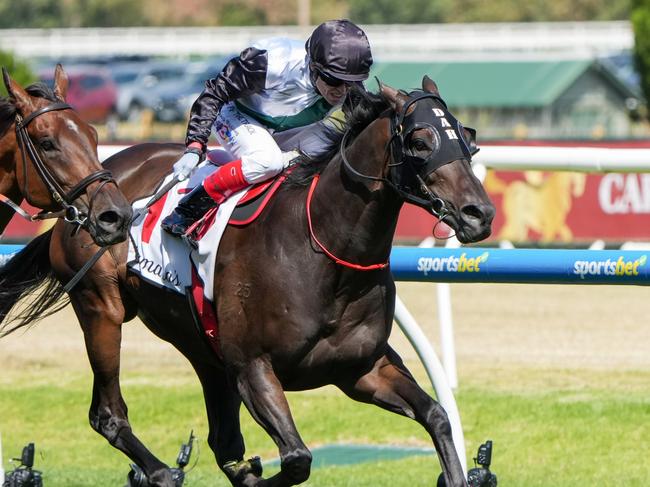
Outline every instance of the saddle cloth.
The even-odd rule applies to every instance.
[[[205,216],[206,224],[200,231],[201,236],[196,250],[192,249],[185,242],[162,231],[160,221],[172,212],[182,197],[206,177],[217,169],[216,165],[206,160],[197,168],[189,179],[179,183],[150,207],[146,213],[132,223],[127,265],[130,271],[155,284],[185,294],[187,288],[202,287],[204,296],[209,300],[213,300],[213,284],[215,261],[220,239],[237,204],[246,193],[247,189],[233,195],[218,207],[215,218],[212,210]],[[146,206],[152,196],[134,202],[133,207],[136,212]],[[173,178],[171,173],[160,183],[160,188]]]

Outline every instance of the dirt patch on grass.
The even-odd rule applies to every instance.
[[[460,375],[484,368],[534,368],[581,369],[606,371],[637,370],[650,370],[650,334],[645,315],[648,290],[642,287],[481,284],[456,284],[451,286],[456,353]],[[19,332],[0,340],[0,368],[4,374],[23,373],[29,370],[83,368],[89,369],[82,334],[72,310],[68,307],[25,332]],[[173,347],[154,336],[137,318],[123,327],[123,369],[131,371],[160,369],[165,367],[189,369],[186,361]],[[398,283],[399,295],[424,330],[436,350],[440,353],[440,336],[438,324],[435,285],[426,283]],[[408,362],[416,361],[418,357],[396,326],[391,342]]]

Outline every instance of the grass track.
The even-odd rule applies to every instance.
[[[454,299],[460,382],[457,399],[464,428],[469,459],[475,454],[477,445],[490,437],[494,442],[494,468],[502,486],[645,486],[650,473],[647,440],[650,435],[650,337],[642,316],[645,289],[522,286],[477,286],[454,286]],[[67,312],[24,335],[0,340],[0,431],[3,441],[5,469],[10,469],[6,456],[19,454],[24,443],[36,441],[37,452],[36,466],[44,471],[46,487],[122,486],[128,469],[128,460],[90,429],[86,419],[92,379],[84,355],[81,335]],[[207,427],[198,381],[178,354],[135,325],[126,327],[122,383],[134,430],[163,460],[172,463],[192,427],[199,438],[200,454],[198,464],[188,477],[187,486],[227,486],[205,442]],[[350,400],[331,387],[315,391],[288,395],[303,440],[311,447],[336,442],[430,446],[424,431],[411,421]],[[434,458],[417,458],[314,470],[307,486],[373,486],[410,487],[434,485],[440,467]],[[418,285],[401,285],[399,291],[435,344],[437,333],[428,296],[431,288]],[[269,460],[277,455],[274,445],[244,411],[242,415],[249,453]],[[426,385],[425,375],[397,331],[393,343],[406,356],[421,384]]]

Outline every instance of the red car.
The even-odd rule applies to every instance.
[[[66,100],[88,123],[105,123],[110,119],[116,116],[117,94],[117,87],[109,73],[104,67],[75,65],[64,69],[68,76],[69,83]],[[52,88],[53,85],[54,68],[40,73],[39,79]]]

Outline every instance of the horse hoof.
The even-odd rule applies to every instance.
[[[147,480],[149,486],[154,487],[176,487],[177,484],[172,475],[172,470],[168,468],[164,468],[157,471],[148,476]]]
[[[261,477],[263,471],[260,457],[255,456],[247,460],[227,462],[222,468],[225,473],[234,485],[250,485],[246,481],[248,476],[252,476],[258,479]]]
[[[257,476],[262,476],[263,470],[261,459],[258,455],[249,459],[248,462],[250,464],[251,470],[252,473]]]

